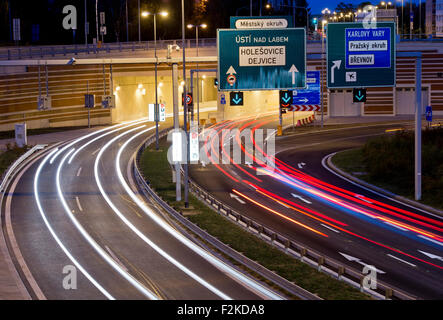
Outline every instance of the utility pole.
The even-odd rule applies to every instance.
[[[99,39],[99,35],[98,22],[98,0],[96,0],[96,9],[95,7],[96,11],[96,41],[98,44]]]
[[[185,176],[184,183],[184,194],[185,208],[189,208],[189,202],[188,195],[189,191],[188,178],[188,166],[190,157],[189,156],[189,137],[187,127],[187,118],[188,114],[187,97],[186,73],[185,50],[186,43],[185,42],[185,13],[184,0],[181,1],[182,13],[182,39],[183,61],[183,70],[184,92],[183,90],[184,96],[184,128],[186,137],[185,141],[186,151],[185,150],[186,157],[184,167],[184,172]]]
[[[128,0],[126,0],[126,30],[127,42],[129,42],[129,29],[128,14]]]
[[[173,113],[174,133],[179,135],[180,131],[179,110],[178,99],[179,101],[178,92],[178,64],[174,63],[172,66],[172,74],[173,96]],[[173,165],[175,166],[176,190],[176,200],[177,202],[181,201],[181,177],[180,164],[181,163],[177,162]],[[173,143],[177,143],[174,140]]]
[[[141,19],[140,4],[140,0],[138,0],[138,30],[139,44],[141,41]]]
[[[422,102],[421,89],[422,73],[422,62],[421,57],[416,57],[416,97],[415,132],[415,200],[421,200],[422,194],[422,130]]]
[[[158,96],[158,89],[157,78],[158,80],[157,73],[158,66],[157,51],[157,40],[156,33],[156,17],[157,13],[153,13],[154,23],[154,42],[155,64],[155,106],[154,110],[156,127],[156,150],[159,150],[159,127],[158,129],[159,123],[159,117]]]
[[[85,31],[85,44],[87,47],[88,41],[88,26],[87,9],[87,0],[84,1],[85,23],[84,29]]]

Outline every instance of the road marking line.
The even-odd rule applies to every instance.
[[[92,155],[94,155],[98,153],[101,149],[102,148],[98,148],[97,150],[92,153]]]
[[[413,267],[415,267],[417,266],[409,262],[399,258],[390,254],[386,254],[390,257],[397,260],[409,265]]]
[[[422,235],[418,235],[418,237],[419,237],[426,240],[430,241],[441,246],[443,246],[443,244],[439,242],[428,237]]]
[[[334,232],[339,233],[341,232],[337,230],[336,230],[333,228],[327,225],[323,224],[321,224],[322,226]]]
[[[77,195],[76,198],[77,205],[80,211],[83,211],[82,207],[80,203],[79,198]]]
[[[403,231],[408,231],[407,229],[403,228],[391,223],[385,221],[384,223],[389,225],[395,228],[397,228]]]
[[[82,167],[80,167],[77,172],[77,175],[75,176],[79,177],[82,170]]]
[[[128,268],[121,262],[111,249],[107,246],[105,246],[105,248],[109,253],[114,260],[127,272],[128,272]]]

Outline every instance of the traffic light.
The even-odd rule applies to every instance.
[[[293,94],[291,90],[280,90],[279,98],[279,102],[280,108],[287,108],[292,104]]]
[[[313,18],[313,23],[315,24],[319,23],[318,22],[317,18]]]
[[[217,87],[218,87],[219,83],[218,79],[216,78],[214,78],[214,86]]]

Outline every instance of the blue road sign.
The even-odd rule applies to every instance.
[[[224,105],[226,104],[226,98],[224,94],[221,94],[220,101],[221,104]]]
[[[320,89],[320,71],[307,71],[306,78],[306,85],[307,83],[306,89],[296,90],[293,91],[293,98],[292,105],[321,105],[320,94],[321,94]]]
[[[384,28],[371,29],[357,28],[347,28],[345,33],[346,41],[346,69],[352,68],[356,69],[363,68],[391,68],[391,28],[386,27]]]
[[[432,111],[432,106],[427,106],[426,109],[426,119],[428,122],[432,122],[432,116],[433,118]]]
[[[282,29],[239,30],[221,29],[217,31],[218,51],[218,69],[219,91],[259,90],[288,90],[298,88],[304,88],[306,83],[306,29],[298,28]]]

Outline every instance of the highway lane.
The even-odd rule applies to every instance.
[[[142,299],[147,298],[170,299],[247,299],[280,298],[276,294],[204,251],[181,239],[182,235],[174,235],[161,225],[155,207],[146,205],[155,216],[150,216],[132,199],[117,176],[116,158],[119,151],[129,138],[136,136],[121,153],[120,165],[123,178],[129,185],[131,180],[127,175],[127,166],[137,147],[152,132],[144,122],[119,130],[110,128],[100,133],[93,134],[82,141],[73,142],[64,146],[60,153],[56,150],[32,164],[18,181],[14,190],[10,190],[12,225],[20,250],[35,280],[48,299]],[[83,268],[85,272],[78,272],[78,288],[74,290],[65,290],[62,285],[64,275],[61,270],[68,264]],[[86,145],[71,162],[70,158],[76,151]],[[59,242],[49,231],[51,227]],[[46,225],[43,216],[48,220]],[[37,199],[41,205],[39,209]]]
[[[416,232],[400,230],[398,226],[389,225],[385,222],[342,207],[345,199],[353,208],[357,207],[354,202],[317,186],[315,195],[268,176],[257,176],[260,182],[250,178],[253,171],[247,166],[240,167],[232,165],[221,165],[191,166],[191,175],[195,181],[219,199],[227,203],[239,211],[283,234],[329,256],[361,270],[362,262],[375,265],[380,271],[379,278],[401,289],[424,298],[442,297],[442,274],[439,261],[422,254],[417,250],[442,256],[441,245],[418,237]],[[305,174],[356,193],[401,209],[410,211],[415,214],[426,215],[418,211],[372,194],[338,178],[322,167],[321,160],[329,153],[360,145],[370,137],[384,133],[386,129],[400,126],[396,125],[367,126],[368,127],[298,135],[290,137],[277,138],[277,152],[284,150],[276,156],[296,169],[300,163],[302,173],[297,176],[296,183],[304,182],[312,184]],[[432,216],[428,216],[430,226],[414,223],[403,214],[400,216],[388,216],[392,220],[420,230],[441,237],[441,219]],[[361,262],[349,262],[340,252],[361,259]],[[322,214],[322,222],[319,215],[310,214],[316,218],[306,216],[307,210],[314,210],[316,214]],[[302,206],[304,215],[287,206]],[[330,196],[338,197],[338,203],[331,204]],[[232,197],[233,189],[239,191],[236,197]],[[357,208],[368,210],[360,202]],[[380,210],[371,209],[370,211],[380,214]],[[364,204],[372,201],[364,197]],[[219,126],[229,127],[229,122]],[[276,215],[276,213],[284,214],[285,218]],[[256,185],[262,188],[258,194]],[[270,122],[267,126],[272,127],[275,123]],[[326,193],[319,196],[318,190]],[[274,200],[269,197],[270,191],[273,195]],[[331,222],[342,229],[331,226]],[[280,197],[280,201],[276,202],[275,197]],[[302,198],[294,198],[291,193]],[[337,221],[347,225],[342,227]],[[414,221],[423,222],[415,217]],[[355,195],[353,200],[360,200]],[[257,126],[256,122],[249,127]],[[254,186],[243,183],[245,181]]]

